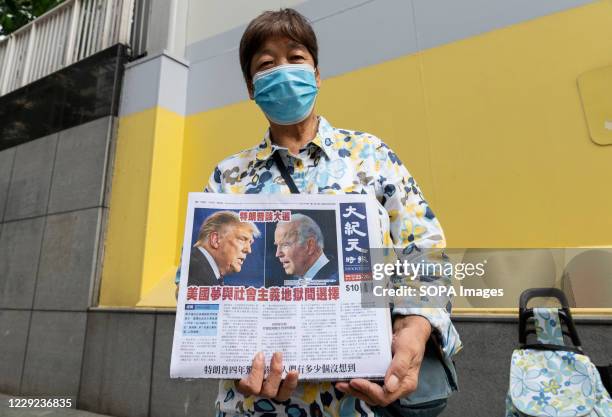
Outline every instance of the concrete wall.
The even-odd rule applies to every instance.
[[[284,7],[294,7],[308,0],[260,0],[256,1],[246,0],[233,0],[229,8],[228,3],[221,0],[189,0],[188,13],[186,32],[186,46],[210,38],[246,24],[256,15],[266,10],[277,10]]]
[[[20,317],[19,312],[2,310],[0,316],[0,354],[0,392],[11,394],[73,396],[79,408],[94,412],[127,417],[169,417],[190,416],[213,417],[218,384],[213,380],[169,380],[169,364],[174,326],[174,313],[170,311],[91,311],[75,317],[76,313],[34,312],[29,339],[27,335],[28,318]],[[508,386],[510,356],[517,342],[517,321],[477,321],[456,319],[455,323],[466,346],[456,357],[460,391],[452,397],[441,417],[490,417],[503,415],[505,394]],[[578,329],[586,351],[597,364],[609,363],[612,359],[609,348],[612,344],[612,323],[578,323]],[[12,382],[22,371],[26,375],[25,384],[18,390]],[[22,359],[27,354],[25,369]]]
[[[217,393],[217,381],[191,381],[169,380],[169,366],[174,324],[174,313],[98,311],[93,312],[25,311],[1,309],[0,314],[0,393],[27,396],[53,396],[72,399],[77,408],[98,413],[126,417],[214,416],[214,403]]]
[[[109,189],[115,145],[117,117],[108,116],[0,152],[0,392],[13,395],[70,397],[79,408],[120,416],[155,416],[164,417],[176,415],[212,415],[212,405],[217,383],[200,381],[193,383],[169,381],[169,363],[174,324],[174,314],[147,312],[89,311],[97,302],[100,263],[110,195]]]
[[[79,388],[79,379],[85,335],[87,310],[97,298],[96,288],[105,220],[108,211],[109,157],[113,152],[115,117],[104,117],[0,152],[0,345],[0,391],[11,393],[37,393],[50,392],[76,396]]]
[[[88,313],[87,334],[83,355],[83,363],[78,403],[78,407],[87,410],[115,416],[137,417],[214,416],[214,403],[217,393],[217,382],[204,380],[190,381],[169,380],[169,368],[174,325],[174,314],[149,312],[141,313],[130,311],[123,312],[101,311]]]

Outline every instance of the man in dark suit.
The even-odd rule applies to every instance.
[[[197,241],[191,251],[188,279],[188,285],[204,286],[223,285],[223,276],[230,274],[240,272],[247,255],[251,252],[251,245],[255,237],[261,235],[258,229],[252,222],[241,222],[237,213],[229,211],[218,211],[206,218],[200,228]]]
[[[282,286],[293,286],[338,285],[338,273],[337,264],[332,256],[328,256],[323,252],[324,246],[324,240],[320,227],[311,217],[301,214],[292,214],[291,221],[278,223],[275,230],[276,255],[284,270],[289,277],[283,281]]]

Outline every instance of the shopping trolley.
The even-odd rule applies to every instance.
[[[506,400],[506,417],[612,417],[612,399],[603,384],[596,367],[584,353],[571,313],[567,299],[561,290],[553,288],[537,288],[524,291],[520,298],[519,321],[519,348],[514,350],[511,361],[510,378],[510,385]],[[562,308],[527,308],[528,301],[537,297],[557,298]],[[528,344],[528,339],[532,339],[535,334],[536,341]],[[565,343],[566,338],[571,342],[571,346]]]

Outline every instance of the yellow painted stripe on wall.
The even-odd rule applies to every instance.
[[[170,270],[175,268],[177,251],[176,232],[182,225],[184,214],[178,214],[183,142],[184,117],[159,107],[120,118],[107,234],[100,295],[100,305],[133,306],[159,283],[160,276],[168,276]]]
[[[145,256],[143,270],[142,295],[147,294],[157,283],[161,275],[167,275],[169,269],[175,269],[177,248],[177,243],[173,241],[177,230],[183,227],[185,212],[179,212],[181,167],[183,155],[184,133],[184,117],[158,106],[156,123],[155,144],[151,174]]]
[[[612,244],[612,194],[605,190],[612,181],[612,147],[600,147],[590,142],[576,84],[579,74],[612,63],[612,4],[604,1],[559,13],[324,80],[317,109],[336,126],[368,131],[382,138],[394,148],[420,184],[445,229],[450,247],[523,247],[608,246]],[[256,105],[249,101],[186,117],[182,133],[182,117],[164,117],[169,111],[154,109],[121,119],[101,301],[108,305],[133,305],[178,263],[183,233],[187,191],[202,191],[217,161],[259,142],[267,125]],[[182,150],[178,137],[185,134]]]
[[[432,174],[439,199],[436,207],[452,245],[459,247],[549,247],[610,245],[612,241],[612,194],[603,190],[612,182],[612,149],[596,146],[590,140],[577,86],[577,77],[586,71],[612,63],[612,9],[610,1],[602,1],[590,5],[511,27],[422,53],[424,83],[427,99],[428,124],[432,140]]]
[[[105,244],[99,305],[128,306],[135,305],[139,299],[142,279],[142,266],[144,258],[144,242],[146,234],[146,219],[149,195],[149,181],[153,148],[151,139],[155,134],[155,126],[156,108],[120,118],[117,136],[117,142],[113,172],[108,226]]]

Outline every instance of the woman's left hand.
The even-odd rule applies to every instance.
[[[394,326],[394,333],[392,346],[393,358],[386,374],[383,386],[364,379],[354,379],[348,382],[339,382],[334,385],[340,391],[358,398],[370,405],[385,406],[400,398],[408,395],[417,389],[419,372],[425,350],[426,343],[431,333],[431,326],[428,320],[420,316],[407,316],[396,319]]]

